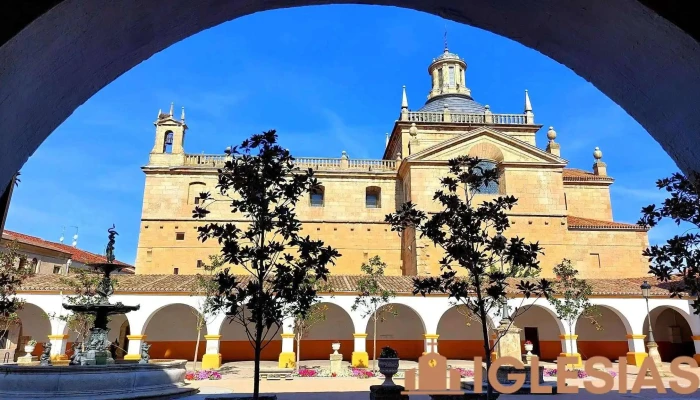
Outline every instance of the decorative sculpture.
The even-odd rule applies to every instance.
[[[139,364],[148,364],[150,357],[148,353],[151,346],[151,345],[144,341],[141,345],[141,358],[139,362]]]
[[[85,358],[84,354],[82,350],[82,342],[74,342],[72,346],[73,354],[71,355],[69,365],[85,365]]]
[[[43,366],[48,366],[52,365],[51,360],[50,354],[51,348],[52,346],[50,342],[46,342],[48,343],[44,343],[44,346],[43,351],[40,357],[40,365]]]

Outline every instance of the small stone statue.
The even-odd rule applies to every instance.
[[[51,360],[50,354],[52,346],[50,342],[46,342],[48,343],[44,343],[44,346],[43,351],[40,357],[40,365],[43,366],[48,366],[52,365]]]
[[[69,365],[85,365],[85,359],[84,354],[82,350],[82,343],[80,342],[74,342],[72,346],[73,354],[71,355]]]
[[[151,345],[144,341],[141,345],[141,358],[139,362],[139,364],[148,364],[150,357],[148,353],[149,349],[150,349]]]

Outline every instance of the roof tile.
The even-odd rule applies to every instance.
[[[563,168],[563,180],[569,182],[594,181],[606,181],[611,182],[615,180],[612,177],[595,175],[593,172],[585,171],[580,169],[568,168]]]
[[[567,216],[567,224],[570,229],[605,229],[622,230],[645,231],[649,229],[641,225],[600,220],[580,217],[572,216]]]

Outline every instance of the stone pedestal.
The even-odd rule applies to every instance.
[[[404,387],[399,385],[392,386],[372,385],[370,388],[370,400],[409,400],[409,396],[401,394],[402,391],[406,391]]]
[[[330,357],[330,370],[331,374],[336,373],[336,374],[340,374],[342,370],[342,365],[343,355],[341,354],[331,354]]]
[[[36,356],[28,355],[24,355],[26,356],[18,357],[17,363],[20,364],[30,364],[38,361],[38,358]]]
[[[104,351],[90,350],[85,353],[86,361],[86,365],[110,365],[115,363],[109,351]]]
[[[521,329],[516,327],[513,323],[509,328],[510,320],[503,318],[500,325],[496,330],[499,338],[496,348],[497,357],[504,357],[509,356],[519,360],[522,356],[520,344],[520,333]]]

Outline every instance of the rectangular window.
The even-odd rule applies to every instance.
[[[179,271],[179,268],[174,268],[173,270],[173,274],[176,275],[178,275]]]
[[[568,202],[566,193],[564,193],[565,211],[566,210],[568,210]]]
[[[53,273],[56,274],[60,274],[61,270],[61,266],[54,266],[53,269]]]
[[[439,87],[442,87],[444,83],[443,72],[442,68],[441,68],[439,69],[438,69]]]
[[[598,268],[601,268],[601,263],[600,254],[598,253],[590,253],[590,255],[593,259],[593,264],[598,266]]]
[[[185,237],[185,233],[183,232],[177,232],[176,235],[176,240],[180,241],[184,240]]]
[[[323,192],[314,192],[316,193],[311,193],[311,197],[310,199],[312,208],[313,207],[323,207],[324,203],[324,197]]]
[[[378,197],[376,193],[367,193],[366,196],[366,207],[369,208],[378,208],[379,206],[379,202]]]
[[[449,75],[449,86],[451,87],[455,87],[455,71],[454,67],[449,67],[448,73]]]
[[[152,250],[150,249],[146,251],[146,259],[149,263],[151,261],[152,257]]]
[[[201,200],[199,196],[200,195],[196,195],[194,199],[194,203],[195,205],[199,205],[200,204],[200,200]]]
[[[201,260],[197,260],[197,266],[195,267],[200,268],[204,267],[203,266],[203,261]]]

